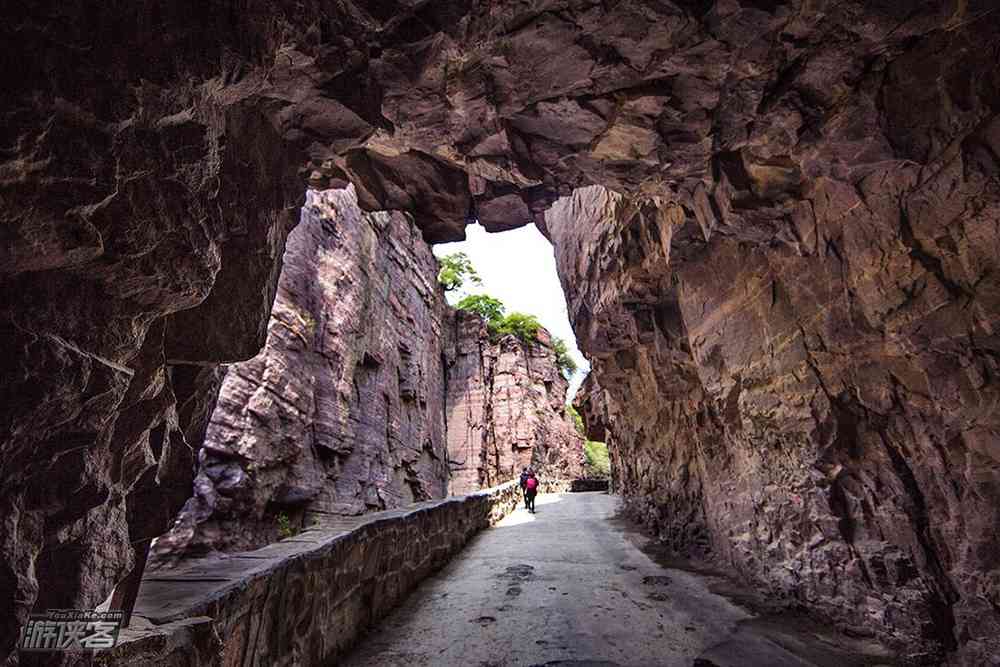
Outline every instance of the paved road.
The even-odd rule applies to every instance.
[[[622,666],[776,667],[813,665],[836,667],[879,664],[884,661],[840,653],[848,639],[792,618],[756,616],[708,589],[718,578],[658,566],[635,544],[639,538],[612,520],[618,504],[615,498],[601,493],[539,495],[535,516],[520,508],[495,527],[480,534],[441,572],[424,582],[412,596],[365,639],[345,663],[351,667],[418,666]],[[879,647],[863,646],[870,654]]]

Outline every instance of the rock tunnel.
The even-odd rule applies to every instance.
[[[352,187],[362,210],[407,212],[429,244],[460,239],[471,212],[491,232],[534,224],[552,241],[576,336],[593,369],[577,402],[592,436],[610,443],[616,489],[630,512],[671,549],[716,560],[767,593],[858,632],[871,633],[921,664],[989,665],[1000,653],[1000,482],[998,223],[1000,216],[1000,16],[991,0],[767,1],[758,0],[272,1],[84,3],[10,2],[3,7],[0,308],[0,433],[0,656],[17,665],[16,638],[32,609],[95,607],[138,566],[143,544],[165,532],[191,493],[198,454],[219,389],[218,365],[249,360],[265,345],[287,239],[309,190]]]

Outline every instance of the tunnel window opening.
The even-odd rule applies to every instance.
[[[507,331],[517,331],[525,324],[517,315],[532,316],[557,341],[563,341],[566,374],[569,384],[566,400],[571,400],[589,370],[589,364],[579,350],[569,318],[565,297],[556,268],[553,246],[534,225],[530,224],[514,229],[500,232],[488,232],[478,221],[475,209],[470,207],[465,241],[435,244],[432,249],[437,258],[446,262],[461,253],[480,280],[466,280],[459,286],[447,292],[448,303],[453,306],[474,303],[481,314],[495,307],[494,301],[501,305],[509,321]]]

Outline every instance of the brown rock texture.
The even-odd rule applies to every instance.
[[[253,356],[263,342],[285,237],[304,190],[296,173],[304,158],[277,121],[281,90],[295,89],[292,63],[266,82],[261,56],[273,50],[283,28],[250,8],[238,18],[214,3],[194,8],[143,2],[122,6],[48,2],[17,3],[0,8],[0,30],[7,54],[0,65],[5,100],[0,105],[0,349],[0,513],[0,662],[17,663],[14,640],[30,608],[91,608],[101,601],[133,565],[133,547],[162,532],[190,492],[196,456],[187,437],[204,429],[193,420],[210,412],[214,364]],[[255,39],[247,39],[247,24],[258,22]]]
[[[945,268],[991,266],[994,245],[957,244],[955,260],[933,262],[911,245],[905,211],[943,187],[952,192],[972,186],[957,173],[990,190],[978,173],[945,168],[922,187],[897,193],[892,207],[864,186],[817,178],[804,200],[819,220],[814,244],[755,244],[718,232],[709,242],[686,239],[684,230],[698,223],[673,203],[647,201],[640,205],[595,186],[558,202],[547,214],[581,347],[591,355],[593,371],[579,403],[594,437],[609,439],[616,485],[632,511],[678,552],[711,556],[781,599],[824,613],[856,632],[878,634],[918,661],[935,664],[957,649],[951,658],[969,665],[992,664],[999,652],[1000,449],[996,436],[995,331],[990,274],[948,273]],[[954,218],[948,232],[961,238],[998,221],[988,209]],[[902,168],[876,176],[883,185],[908,173]],[[956,299],[945,283],[963,291]]]
[[[446,410],[448,430],[447,443],[450,469],[449,494],[462,494],[517,478],[524,467],[533,467],[543,481],[572,480],[583,476],[583,440],[566,414],[567,381],[557,367],[548,332],[540,328],[536,342],[526,343],[511,334],[492,342],[481,317],[471,313],[455,311],[454,341],[449,357]]]
[[[5,56],[0,64],[0,349],[8,352],[0,363],[0,661],[9,656],[16,631],[32,606],[91,606],[131,567],[132,546],[160,530],[194,473],[197,425],[180,414],[206,414],[213,366],[249,359],[265,343],[285,238],[306,190],[354,181],[362,207],[409,209],[428,241],[461,238],[465,216],[478,213],[492,230],[533,221],[552,235],[544,210],[575,188],[598,184],[629,196],[630,212],[586,242],[593,254],[563,260],[589,269],[565,277],[586,350],[598,360],[595,383],[610,395],[601,412],[618,414],[616,465],[657,506],[666,498],[691,520],[663,519],[678,543],[712,542],[764,582],[926,650],[959,648],[958,658],[977,665],[997,651],[997,590],[996,281],[1000,88],[997,11],[994,0],[788,0],[364,2],[116,3],[7,2],[0,11]],[[758,482],[799,479],[820,458],[835,510],[806,494],[798,511]],[[838,517],[822,537],[839,569],[813,570],[797,522],[819,506]],[[739,457],[729,509],[703,499],[720,497],[689,456]],[[651,444],[670,435],[703,444],[680,452]],[[751,516],[757,527],[728,534],[730,516]],[[194,394],[179,395],[177,367]]]
[[[170,533],[156,542],[159,556],[253,547],[279,539],[279,514],[292,525],[301,523],[303,511],[355,514],[398,507],[446,495],[448,471],[445,443],[445,320],[451,315],[436,280],[437,262],[409,217],[401,213],[361,213],[353,188],[310,193],[299,224],[289,237],[265,349],[251,360],[229,366],[204,442],[194,492]]]

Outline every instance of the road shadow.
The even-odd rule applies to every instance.
[[[720,596],[749,613],[752,617],[738,622],[738,629],[734,635],[705,651],[695,662],[696,667],[747,667],[771,664],[767,662],[756,662],[754,657],[761,643],[772,642],[807,663],[819,667],[892,667],[913,664],[898,657],[897,653],[875,639],[873,635],[861,636],[789,601],[769,597],[742,582],[737,574],[713,562],[678,554],[661,542],[647,529],[629,516],[620,508],[609,520],[632,544],[665,570],[677,570],[696,575],[705,581],[710,592]]]

